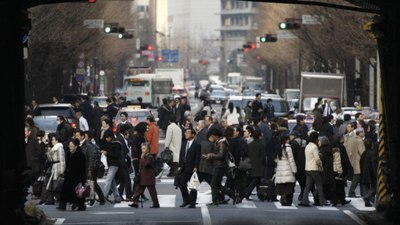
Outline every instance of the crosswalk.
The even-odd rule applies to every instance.
[[[337,207],[330,206],[302,207],[297,205],[298,203],[297,199],[298,193],[294,193],[294,203],[290,206],[283,206],[278,202],[274,202],[260,201],[257,196],[254,191],[251,196],[252,200],[243,199],[242,203],[234,205],[230,199],[229,204],[223,205],[218,206],[220,207],[233,207],[246,209],[259,208],[263,208],[283,210],[315,209],[325,211],[335,211],[344,210],[355,209],[359,211],[373,211],[376,209],[373,207],[365,207],[364,202],[361,198],[346,198],[352,201],[345,206],[341,206],[339,203]],[[181,197],[179,192],[179,194],[159,194],[158,198],[161,208],[178,208],[182,201]],[[207,204],[211,202],[211,191],[209,185],[203,182],[199,187],[197,199],[197,207],[207,207]],[[169,185],[173,184],[173,178],[162,177],[164,178],[157,180],[157,185]],[[128,205],[132,202],[122,202],[120,203],[116,203],[112,206],[115,208],[130,208]],[[152,204],[151,200],[143,204],[145,208]],[[313,201],[313,197],[310,194],[309,198],[311,204]],[[277,195],[278,199],[281,197]]]

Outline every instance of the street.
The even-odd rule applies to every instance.
[[[197,200],[197,205],[195,209],[185,208],[180,208],[179,205],[183,203],[180,191],[173,186],[174,179],[166,176],[169,171],[169,167],[165,163],[162,177],[158,179],[156,187],[161,208],[157,209],[152,209],[148,208],[152,205],[151,199],[142,203],[143,209],[139,203],[139,208],[132,208],[127,205],[132,202],[124,201],[120,203],[112,204],[108,202],[102,206],[97,202],[92,206],[87,205],[87,211],[72,211],[69,205],[66,211],[58,211],[54,205],[39,205],[46,215],[57,224],[170,224],[217,225],[224,224],[228,225],[255,224],[317,224],[366,225],[364,221],[360,220],[358,215],[364,213],[370,213],[376,209],[372,207],[365,207],[362,198],[347,198],[352,201],[347,206],[327,207],[299,207],[297,198],[301,189],[297,183],[294,198],[294,203],[290,206],[283,206],[278,202],[272,202],[260,201],[254,189],[250,200],[244,199],[242,203],[233,205],[231,200],[226,205],[212,206],[205,205],[211,202],[211,190],[209,185],[204,182],[200,185]],[[191,99],[191,106],[193,114],[197,112],[201,104],[199,101]],[[217,110],[217,115],[220,115],[221,109],[221,105],[213,105],[213,109]],[[160,142],[160,152],[164,147],[165,139],[161,137]],[[97,180],[102,188],[104,185],[104,178]],[[145,191],[146,197],[150,198],[148,191]],[[310,203],[313,203],[313,199],[310,194]],[[156,117],[157,115],[156,110],[152,110]]]

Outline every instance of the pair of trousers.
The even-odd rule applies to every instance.
[[[354,174],[352,179],[348,194],[350,196],[354,196],[355,194],[355,190],[359,183],[360,183],[361,175],[359,174]],[[360,191],[361,196],[362,195],[362,191]]]
[[[132,198],[133,200],[133,202],[138,202],[139,198],[139,196],[143,195],[144,192],[146,188],[147,188],[150,194],[151,200],[152,198],[153,205],[159,205],[158,197],[157,196],[157,192],[155,186],[156,185],[146,186],[142,186],[138,184],[139,185],[136,185],[135,191]]]
[[[111,190],[113,194],[114,198],[114,200],[120,201],[121,200],[121,196],[119,195],[118,190],[116,186],[116,183],[115,178],[118,171],[119,166],[109,166],[105,182],[105,185],[103,189],[103,196],[108,196],[109,191]]]
[[[132,188],[132,184],[127,166],[125,165],[126,166],[119,167],[119,169],[117,173],[119,184],[118,191],[120,196],[122,196],[125,190],[126,198],[126,199],[130,199],[132,197],[133,193]]]
[[[234,191],[231,190],[226,187],[221,185],[221,183],[222,179],[225,174],[227,168],[225,167],[214,167],[211,181],[212,201],[213,203],[218,204],[218,196],[219,192],[220,192],[225,195],[227,195],[235,201],[235,195]]]
[[[318,197],[320,206],[326,203],[326,201],[323,190],[322,173],[323,172],[315,171],[306,171],[306,186],[304,190],[303,197],[301,203],[307,205],[309,205],[309,201],[308,196],[312,186],[316,185],[316,190]]]

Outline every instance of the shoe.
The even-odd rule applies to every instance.
[[[341,202],[342,206],[343,206],[350,203],[352,201],[350,200],[344,200],[342,201]]]
[[[116,199],[118,200],[114,200],[114,203],[121,203],[123,201],[120,199]]]
[[[218,206],[218,203],[211,202],[213,203],[208,203],[207,206],[212,206],[210,207],[217,206]]]
[[[101,200],[99,204],[101,205],[105,205],[105,200],[102,201]]]
[[[291,206],[291,204],[289,203],[281,203],[281,206]]]
[[[90,206],[93,206],[95,202],[95,200],[90,200],[89,203]]]
[[[105,200],[108,201],[108,202],[113,204],[115,202],[111,200],[110,201],[109,197],[105,197]]]
[[[74,211],[77,207],[77,205],[73,204],[71,206],[72,211],[73,209]]]
[[[138,204],[137,203],[133,203],[131,204],[127,205],[134,208],[138,208]]]
[[[55,203],[53,202],[44,202],[44,205],[55,205]]]
[[[159,204],[155,204],[152,206],[149,207],[151,208],[160,208],[160,205]]]
[[[354,194],[349,194],[348,197],[351,198],[355,198],[358,197]]]
[[[307,207],[312,207],[308,204],[299,203],[298,206]]]
[[[190,204],[187,202],[185,202],[181,204],[180,207],[182,208],[188,206]]]
[[[365,207],[372,207],[372,206],[371,202],[367,200],[366,202],[365,200]]]
[[[218,204],[224,205],[225,204],[229,204],[227,203],[231,200],[229,199],[225,199],[221,201],[218,201]]]
[[[191,205],[187,208],[196,208],[196,206],[195,205]]]
[[[233,200],[233,205],[238,204],[242,202],[242,198],[238,195],[240,194],[235,194],[235,198]]]
[[[143,197],[139,200],[143,202],[150,200],[148,198],[144,197]]]
[[[332,202],[332,206],[335,207],[337,206],[337,202]],[[343,206],[343,203],[342,204]]]
[[[167,173],[167,177],[175,177],[175,174],[173,174],[169,173],[168,175]]]

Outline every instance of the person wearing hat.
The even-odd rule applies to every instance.
[[[319,199],[319,203],[315,202],[314,205],[326,205],[326,201],[323,190],[322,169],[323,171],[322,162],[319,155],[318,138],[319,134],[315,131],[311,131],[308,138],[308,143],[305,149],[305,156],[306,164],[305,162],[306,182],[306,187],[305,187],[301,203],[299,203],[299,207],[300,206],[310,207],[308,196],[312,186],[315,184],[316,186],[316,191]]]

